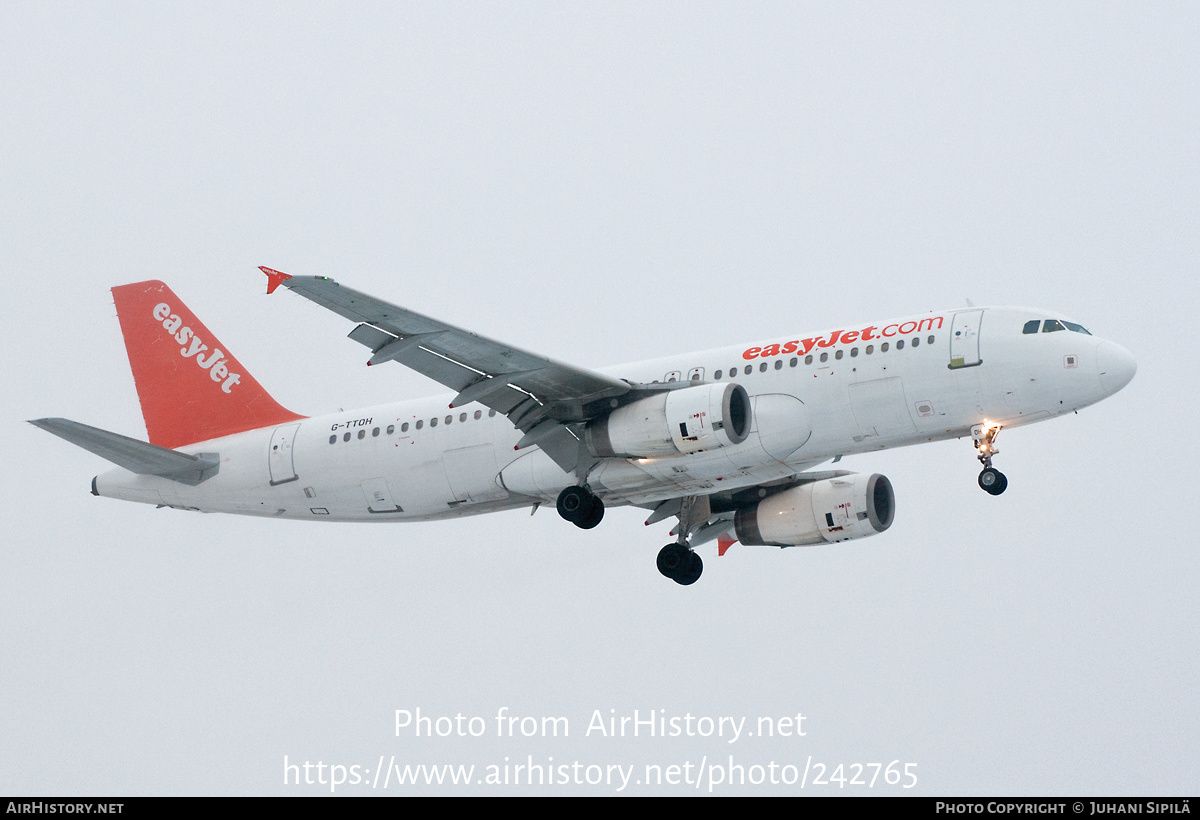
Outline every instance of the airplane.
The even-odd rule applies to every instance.
[[[584,530],[598,526],[608,506],[632,505],[650,511],[645,524],[676,518],[672,541],[658,552],[657,570],[680,585],[693,584],[704,569],[695,547],[716,540],[720,555],[733,543],[785,547],[844,542],[885,532],[895,520],[895,493],[888,478],[832,468],[845,455],[969,436],[980,464],[979,487],[995,496],[1005,491],[1009,480],[992,465],[999,431],[1061,416],[1115,394],[1133,379],[1137,365],[1130,352],[1056,313],[1024,308],[969,307],[802,334],[597,370],[581,368],[498,342],[350,289],[325,276],[294,276],[263,266],[269,295],[282,286],[355,323],[348,337],[370,349],[369,367],[397,361],[453,390],[452,394],[306,418],[281,406],[162,281],[114,286],[113,296],[148,434],[148,442],[56,417],[29,422],[119,466],[92,479],[91,494],[175,509],[322,521],[428,521],[554,503],[561,518]]]

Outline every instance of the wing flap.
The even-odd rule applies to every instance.
[[[394,341],[398,338],[393,334],[387,332],[366,323],[360,323],[348,334],[349,338],[367,347],[376,353],[390,342]]]

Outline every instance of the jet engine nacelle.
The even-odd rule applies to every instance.
[[[793,546],[832,543],[870,536],[885,531],[893,521],[895,505],[894,493],[889,480],[881,474],[862,475],[852,474],[800,485],[766,498],[753,507],[737,511],[735,518],[735,535],[745,545]]]
[[[653,457],[692,453],[740,443],[746,439],[751,429],[752,406],[746,390],[736,383],[693,386],[667,391],[616,409],[603,419],[593,422],[586,427],[585,440],[591,455],[599,458],[622,457]]]

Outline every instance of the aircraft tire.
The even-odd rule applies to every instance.
[[[663,547],[658,554],[657,565],[661,574],[681,585],[689,585],[695,583],[701,575],[703,570],[703,563],[700,556],[685,546],[677,543],[672,543]]]
[[[687,548],[674,542],[663,547],[657,555],[657,567],[661,574],[672,580],[677,580],[676,576],[685,565]]]
[[[983,470],[979,475],[978,482],[980,487],[991,495],[999,495],[1004,492],[1007,487],[1008,483],[1006,476],[997,469],[989,467]]]
[[[585,488],[578,486],[570,486],[563,489],[557,498],[556,507],[559,514],[564,519],[573,523],[578,523],[590,509],[592,501],[595,497]]]
[[[574,521],[575,525],[582,529],[590,529],[595,527],[600,523],[604,516],[605,506],[601,499],[593,495],[591,499],[591,504],[587,509],[585,514]]]
[[[673,579],[680,585],[690,585],[696,582],[700,577],[703,571],[703,563],[699,555],[689,549],[684,564]]]

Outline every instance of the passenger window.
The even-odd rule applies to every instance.
[[[820,354],[820,361],[823,363],[828,361],[828,352],[824,352]]]
[[[453,416],[448,414],[445,418],[445,424],[447,425],[451,424],[453,420]]]
[[[850,354],[852,358],[857,357],[859,353],[859,348],[855,347],[851,349]]]
[[[885,342],[881,344],[880,349],[880,353],[887,352],[889,349],[890,343]]]
[[[1023,328],[1023,334],[1030,334],[1037,333],[1041,323],[1040,320],[1031,320],[1026,322]]]
[[[424,422],[423,420],[418,420],[415,424],[415,428],[418,430],[422,429]]]
[[[365,437],[366,431],[361,429],[358,432],[358,436],[357,436],[360,440],[365,439]]]
[[[467,419],[467,414],[464,412],[460,414],[459,421],[464,423]]]
[[[868,345],[865,349],[866,356],[867,355],[871,355],[874,351],[874,346],[872,345]]]
[[[790,361],[790,367],[794,368],[797,367],[798,363],[798,357],[792,357]]]
[[[393,425],[388,425],[387,429],[386,430],[387,435],[393,435],[395,431],[395,426]]]
[[[409,428],[409,424],[406,422],[401,424],[401,432],[403,433],[407,432]]]
[[[903,340],[899,340],[896,344],[896,348],[897,350],[901,350],[903,349],[905,345],[905,341]]]
[[[744,370],[744,374],[746,375],[750,375],[752,373],[753,369],[751,365],[747,365]]]
[[[481,417],[483,411],[477,410],[476,410],[474,414],[474,419],[478,421]]]
[[[768,364],[765,362],[761,362],[759,368],[760,372],[764,372],[767,370]]]
[[[330,436],[329,441],[331,445],[336,443],[336,438],[337,440],[336,434]]]
[[[805,357],[805,364],[810,366],[813,362],[813,356],[810,354]]]
[[[497,414],[495,409],[489,409],[489,414],[488,412],[489,417],[493,417]]]
[[[1044,333],[1060,331],[1066,330],[1058,320],[1045,320],[1042,331]]]
[[[776,361],[774,366],[776,370],[778,370],[782,369],[783,365],[783,361],[784,360],[780,359]]]
[[[717,380],[721,380],[723,374],[723,370],[718,370],[714,372],[714,379]]]
[[[438,423],[438,419],[435,417],[430,420],[430,427],[436,427]]]
[[[914,337],[911,342],[912,346],[915,347],[919,346],[920,342],[920,341],[919,337]]]
[[[347,431],[344,435],[343,440],[345,442],[349,442],[351,439],[351,433]]]
[[[842,349],[838,349],[835,353],[835,359],[840,360],[843,358],[844,352]]]
[[[377,427],[372,429],[372,437],[378,437],[380,433],[380,428]]]
[[[935,340],[935,336],[931,335],[927,338],[926,342],[931,345],[934,344]]]

